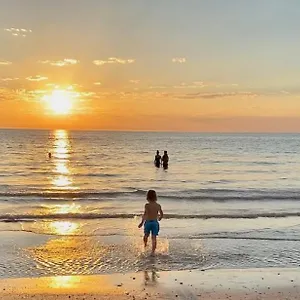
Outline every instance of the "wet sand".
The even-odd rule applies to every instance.
[[[99,275],[95,276],[64,276],[32,278],[9,279],[0,281],[0,298],[3,300],[26,299],[42,299],[55,300],[65,299],[84,300],[111,299],[227,299],[300,299],[300,274],[299,269],[248,269],[244,270],[216,270],[163,272],[157,273],[153,271],[128,274]]]

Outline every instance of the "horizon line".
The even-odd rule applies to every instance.
[[[128,133],[133,132],[139,133],[137,132],[152,133],[189,133],[212,134],[300,134],[300,131],[187,131],[181,130],[183,131],[175,130],[143,130],[121,129],[80,129],[76,128],[72,129],[62,128],[37,128],[17,127],[0,127],[0,130],[18,130],[31,131],[29,130],[36,131],[55,131],[59,130],[70,131],[74,131],[97,132],[124,132]]]

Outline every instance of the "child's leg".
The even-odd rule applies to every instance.
[[[157,243],[157,236],[152,234],[152,254],[154,254],[156,249]]]
[[[151,231],[152,235],[152,255],[154,255],[157,245],[157,236],[159,232],[159,224],[157,221],[153,224],[152,233]]]
[[[148,238],[150,234],[151,229],[150,227],[151,223],[150,225],[148,221],[147,220],[144,224],[144,236],[143,240],[144,242],[144,246],[147,247]]]
[[[147,234],[145,234],[143,239],[144,243],[144,246],[147,247],[148,239],[149,235]]]

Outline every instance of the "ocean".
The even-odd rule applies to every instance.
[[[0,129],[0,278],[35,276],[98,274],[154,270],[199,270],[232,268],[299,267],[300,260],[300,134],[236,134],[129,132],[18,130]],[[165,214],[161,224],[157,254],[155,258],[150,257],[142,244],[142,230],[137,228],[142,215],[147,189],[155,189]],[[156,150],[168,150],[170,161],[168,169],[156,168],[153,163]]]

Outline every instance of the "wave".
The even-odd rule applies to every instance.
[[[106,196],[107,197],[116,197],[128,194],[139,194],[143,193],[144,194],[146,192],[139,190],[136,190],[132,191],[124,191],[126,192],[118,191],[109,191],[93,192],[85,191],[81,192],[73,191],[66,191],[68,192],[62,191],[63,192],[58,191],[32,192],[2,192],[0,193],[0,197],[10,197],[14,198],[21,197],[32,197],[53,198],[67,198],[65,199],[74,198],[85,198]]]
[[[75,176],[82,177],[104,177],[102,178],[111,177],[119,177],[120,175],[121,174],[117,174],[103,173],[89,173],[85,174],[76,174],[73,176],[77,177]]]
[[[265,241],[281,241],[292,242],[296,242],[300,241],[300,239],[299,238],[295,238],[275,237],[250,237],[244,236],[246,237],[240,236],[229,236],[231,235],[225,236],[221,236],[215,235],[209,236],[211,235],[202,235],[204,236],[199,235],[199,236],[192,237],[188,237],[188,239],[194,240],[203,239],[219,239],[224,240],[246,240]],[[177,239],[179,238],[175,238],[173,239]],[[187,238],[183,238],[181,239],[185,239]]]
[[[63,214],[58,214],[12,214],[8,214],[0,215],[0,222],[20,222],[42,220],[49,220],[58,219],[71,220],[69,219],[78,220],[105,219],[131,219],[139,217],[139,215],[135,214],[119,213],[121,214],[110,214],[88,213],[69,213]],[[178,214],[168,214],[164,215],[164,219],[204,219],[202,220],[211,219],[246,219],[269,218],[277,218],[296,217],[300,217],[300,211],[298,212],[266,213],[245,214],[241,215],[233,214],[186,214],[182,215]]]
[[[192,190],[168,192],[158,192],[159,198],[177,201],[177,200],[194,201],[241,201],[287,200],[300,200],[300,190],[245,190],[223,189],[200,189],[198,190]],[[68,200],[68,199],[84,201],[85,200],[99,201],[104,199],[119,198],[130,196],[141,196],[145,197],[147,190],[129,188],[125,191],[50,191],[14,192],[0,192],[0,200],[8,200],[8,198],[15,198],[19,199],[28,198],[41,198],[41,200],[53,199],[64,200]]]
[[[168,241],[175,240],[205,240],[203,239],[212,240],[241,240],[264,241],[271,241],[296,242],[300,242],[300,238],[292,237],[280,237],[272,236],[268,237],[258,236],[239,236],[233,235],[227,234],[229,235],[209,234],[201,234],[196,236],[168,236]],[[72,233],[71,234],[65,233],[63,236],[66,237],[112,237],[112,236],[121,238],[128,237],[135,237],[135,235],[126,233],[95,233]],[[20,229],[8,229],[0,230],[0,232],[24,232],[36,234],[45,234],[49,236],[62,236],[62,235],[58,233],[52,232],[48,232],[41,231],[37,229],[27,229],[24,228]]]

